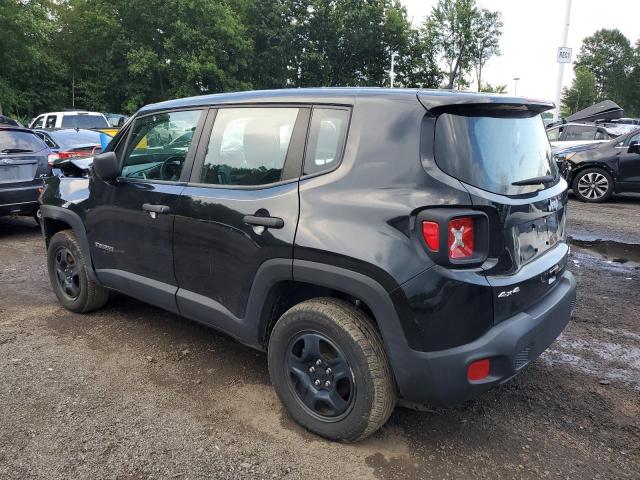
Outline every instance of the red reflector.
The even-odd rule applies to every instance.
[[[483,359],[472,362],[468,367],[467,375],[469,380],[474,381],[481,380],[489,376],[490,368],[490,359]]]
[[[438,223],[434,222],[424,221],[422,227],[423,236],[427,245],[430,250],[435,251],[439,251],[439,227]]]
[[[472,257],[474,252],[474,226],[473,219],[469,217],[461,217],[449,221],[448,228],[448,254],[450,259],[462,259]]]

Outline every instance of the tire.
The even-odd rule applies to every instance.
[[[395,406],[396,398],[395,384],[381,338],[366,315],[348,302],[331,298],[319,298],[300,303],[285,312],[275,325],[269,341],[268,352],[269,373],[277,394],[290,416],[305,428],[327,439],[346,442],[356,442],[367,437],[376,431],[387,421]],[[312,355],[315,346],[320,355]]]
[[[588,168],[578,172],[575,176],[572,183],[572,189],[577,198],[584,202],[595,203],[599,203],[607,201],[613,193],[614,187],[614,182],[612,177],[606,170],[599,168]]]
[[[50,240],[47,255],[47,262],[50,281],[54,291],[60,303],[68,310],[78,313],[85,313],[100,308],[108,301],[109,291],[94,282],[88,277],[86,262],[76,237],[70,230],[57,232]]]

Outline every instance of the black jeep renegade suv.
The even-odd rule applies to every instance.
[[[144,106],[94,161],[91,178],[50,178],[41,199],[50,278],[59,302],[74,312],[88,312],[104,305],[112,289],[224,331],[249,346],[267,351],[271,380],[288,413],[306,428],[328,438],[356,442],[383,426],[398,401],[406,405],[456,403],[510,379],[544,351],[567,325],[575,302],[575,279],[566,269],[568,249],[565,231],[567,184],[558,174],[539,114],[554,105],[527,99],[453,92],[348,88],[249,92],[196,97]]]

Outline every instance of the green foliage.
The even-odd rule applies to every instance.
[[[49,39],[54,35],[56,26],[48,18],[53,3],[49,0],[31,0],[27,2],[16,0],[1,0],[0,5],[0,111],[20,117],[31,116],[35,112],[49,106],[53,108],[62,106],[64,102],[64,89],[61,85],[65,74],[64,65],[60,65],[56,60],[57,53]]]
[[[494,86],[488,83],[486,83],[482,85],[482,87],[478,90],[481,92],[489,93],[506,94],[507,92],[508,87],[506,84],[500,85],[496,85]]]
[[[476,78],[479,92],[481,90],[482,82],[482,71],[487,61],[492,57],[500,54],[499,42],[501,37],[503,24],[500,12],[487,10],[483,8],[477,12],[472,21],[472,39],[470,51],[471,61],[476,73]],[[506,93],[506,85],[505,92],[499,92],[497,93]]]
[[[580,109],[573,107],[578,104],[587,106],[593,103],[607,99],[612,100],[619,104],[625,111],[625,116],[640,116],[640,39],[633,48],[630,42],[618,29],[603,29],[584,39],[575,67],[576,79],[571,88],[564,91],[563,106],[565,112],[574,112]],[[590,99],[590,103],[584,100],[585,96]],[[577,81],[580,71],[580,82]]]
[[[618,102],[623,102],[627,70],[631,62],[633,52],[629,41],[618,29],[601,29],[591,36],[584,39],[575,67],[585,67],[595,75],[596,89],[596,100],[608,99]]]
[[[0,109],[14,116],[31,117],[40,112],[72,107],[101,111],[132,113],[144,104],[177,97],[235,90],[316,86],[388,86],[391,54],[396,54],[395,86],[437,88],[445,76],[439,65],[443,57],[450,62],[447,80],[453,85],[466,86],[465,72],[497,52],[496,28],[500,29],[499,18],[477,9],[474,0],[441,0],[424,29],[413,29],[399,0],[0,0]],[[463,31],[452,43],[447,35],[460,27]],[[472,34],[486,31],[486,35],[471,42]]]
[[[432,50],[431,55],[447,66],[445,88],[467,88],[470,84],[466,77],[472,68],[475,69],[479,88],[482,84],[482,71],[485,64],[491,57],[500,53],[499,44],[503,26],[500,13],[478,8],[475,0],[439,0],[426,21],[423,31],[425,42]]]
[[[565,117],[590,106],[596,103],[596,76],[586,67],[581,65],[576,67],[575,72],[575,77],[570,88],[565,88],[563,92],[561,107],[561,116]]]

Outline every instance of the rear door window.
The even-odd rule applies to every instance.
[[[565,128],[566,133],[563,140],[568,141],[579,141],[586,140],[584,141],[594,140],[597,131],[597,127],[581,126],[569,126]]]
[[[440,115],[436,121],[435,152],[435,160],[440,169],[463,182],[490,192],[507,195],[518,195],[532,192],[542,189],[541,185],[514,186],[514,182],[547,175],[557,177],[557,170],[546,133],[539,115],[523,117],[497,117],[457,115],[445,113]]]
[[[277,108],[222,108],[217,113],[200,175],[199,183],[218,185],[259,186],[280,181],[293,132],[300,110],[299,108]]]
[[[313,111],[305,159],[304,172],[305,175],[313,174],[334,169],[340,163],[344,148],[347,134],[349,119],[349,109],[327,108],[314,108]]]

